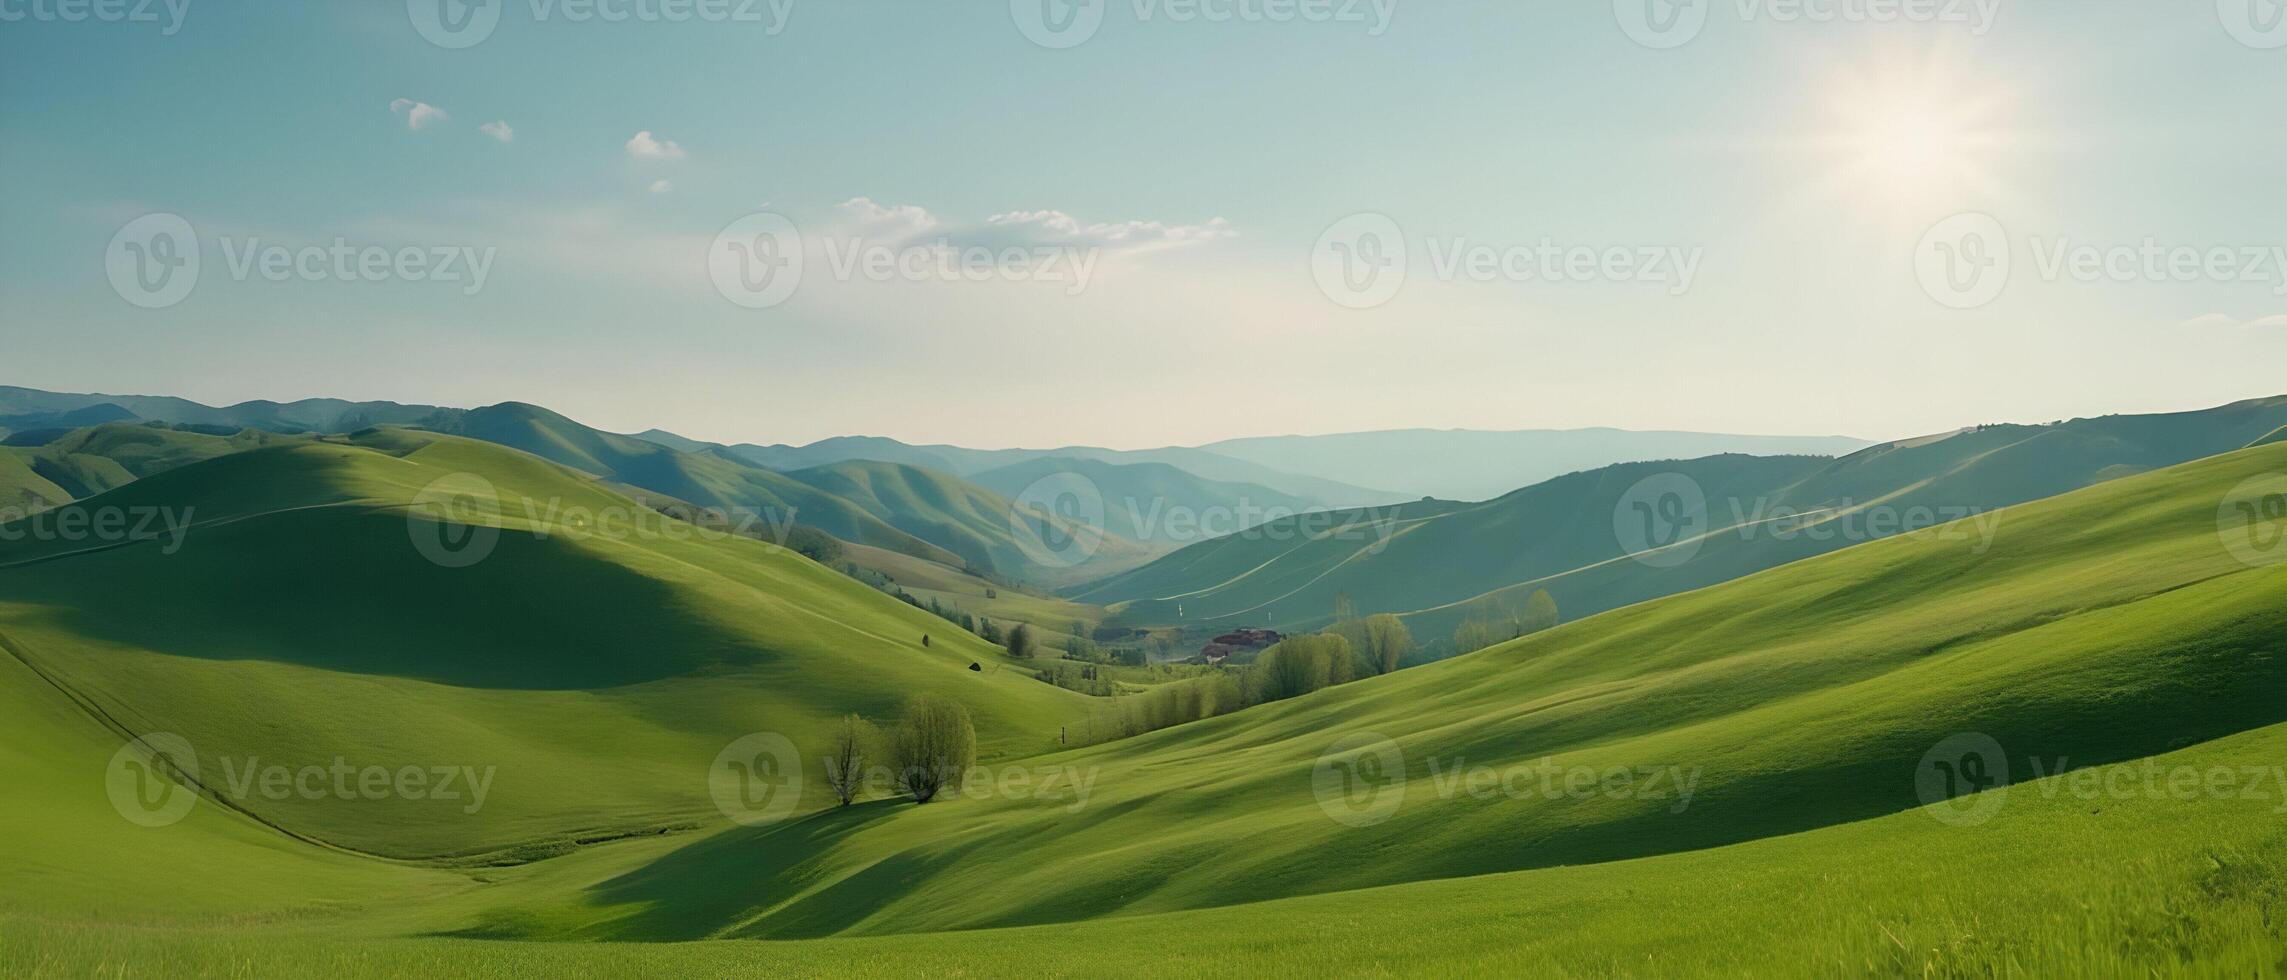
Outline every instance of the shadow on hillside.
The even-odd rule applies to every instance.
[[[715,665],[751,666],[775,656],[691,609],[694,597],[560,537],[503,531],[482,562],[448,569],[426,559],[410,542],[408,520],[397,512],[326,508],[283,513],[193,532],[178,555],[161,555],[153,544],[0,573],[0,593],[55,609],[59,625],[81,635],[176,656],[226,661],[264,660],[360,674],[403,677],[462,687],[520,690],[594,690],[677,677]]]
[[[591,887],[587,896],[598,905],[641,905],[641,911],[608,924],[596,938],[656,941],[678,941],[708,938],[784,901],[808,883],[805,865],[819,858],[847,836],[912,804],[902,800],[879,800],[826,811],[783,825],[736,829],[704,837],[639,869]]]

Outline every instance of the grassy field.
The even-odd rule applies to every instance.
[[[1110,918],[1079,925],[793,942],[542,943],[423,938],[418,923],[396,923],[404,938],[386,938],[370,917],[389,917],[383,900],[287,920],[101,923],[53,910],[0,916],[0,972],[19,977],[316,975],[350,977],[439,974],[537,977],[708,976],[1227,976],[1410,975],[1473,976],[2276,976],[2287,968],[2287,844],[2277,793],[2267,800],[2126,798],[2092,803],[2073,795],[2066,777],[2013,786],[1999,815],[1982,827],[1950,827],[1920,811],[1702,852],[1604,864],[1421,883],[1183,913]],[[2273,727],[2167,755],[2159,763],[2195,771],[2278,766],[2287,756],[2287,728]]]
[[[422,970],[519,975],[981,975],[1626,974],[2250,976],[2287,969],[2287,565],[2249,565],[2218,522],[2235,487],[2287,471],[2287,444],[2245,450],[2006,511],[1989,549],[1940,534],[1898,537],[1581,621],[1489,651],[1117,742],[1057,753],[1045,732],[1089,704],[1011,671],[966,672],[987,650],[911,643],[929,616],[758,542],[632,541],[541,530],[504,507],[499,548],[468,577],[388,556],[409,531],[404,502],[440,474],[480,473],[510,495],[544,493],[601,507],[621,497],[542,462],[461,440],[389,432],[358,446],[296,446],[239,454],[130,484],[108,502],[212,500],[217,516],[172,557],[144,545],[58,558],[52,544],[0,550],[0,631],[21,661],[0,661],[0,755],[24,797],[0,815],[0,969],[10,975],[376,975]],[[875,710],[904,690],[952,691],[978,714],[991,781],[928,807],[884,799],[748,828],[709,814],[701,769],[724,737],[765,725],[814,734],[837,710]],[[319,759],[358,753],[497,766],[495,800],[475,815],[386,800],[197,807],[183,823],[146,829],[116,818],[98,780],[123,726],[187,734],[202,754]],[[1989,792],[1929,807],[1932,774],[1974,732]]]
[[[152,477],[73,507],[188,509],[196,523],[173,554],[159,541],[55,557],[72,543],[30,540],[0,545],[0,642],[135,732],[174,731],[197,745],[211,777],[230,764],[443,766],[498,773],[480,814],[448,801],[259,799],[247,804],[267,819],[339,846],[407,859],[490,860],[717,819],[706,768],[719,750],[748,732],[780,732],[807,754],[844,712],[891,717],[905,697],[924,690],[955,695],[970,706],[988,759],[1038,752],[1091,707],[1086,699],[1010,672],[972,673],[970,662],[997,662],[1001,651],[839,574],[756,540],[669,534],[665,523],[617,529],[594,521],[651,512],[591,481],[534,458],[481,443],[394,430],[353,445],[311,444],[241,453]],[[499,536],[485,560],[458,569],[436,565],[416,545],[432,525],[408,513],[425,486],[481,478],[498,492],[483,505]]]
[[[2249,568],[2218,541],[2218,502],[2243,479],[2287,466],[2287,448],[2269,446],[2010,511],[2006,533],[1985,553],[1936,537],[1894,539],[1563,627],[1491,651],[1102,746],[1030,760],[1031,769],[1095,772],[1088,802],[1005,793],[956,806],[863,810],[817,825],[692,842],[683,862],[739,879],[747,900],[707,926],[699,909],[677,917],[676,929],[695,934],[787,938],[999,927],[1184,909],[1456,876],[1604,862],[1729,844],[1882,816],[1918,805],[1914,767],[1929,748],[1960,732],[1985,732],[2015,753],[2082,765],[2131,760],[2287,720],[2287,567]],[[1357,828],[1329,819],[1314,796],[1314,766],[1347,735],[1384,736],[1402,753],[1410,787],[1450,785],[1455,768],[1692,771],[1694,797],[1682,813],[1673,776],[1665,793],[1535,800],[1529,807],[1438,788],[1379,823]],[[584,909],[533,908],[530,921],[540,933],[663,939],[608,899]]]

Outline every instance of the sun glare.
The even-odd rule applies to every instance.
[[[1937,52],[1922,57],[1840,68],[1827,88],[1810,141],[1817,151],[1817,166],[1829,176],[1834,194],[1869,208],[1909,209],[2003,188],[2010,153],[2021,137],[2012,93]]]

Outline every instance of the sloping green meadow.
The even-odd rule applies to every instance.
[[[118,498],[191,500],[204,485],[245,519],[197,530],[173,556],[143,545],[75,555],[0,554],[0,629],[23,659],[0,672],[7,767],[23,803],[0,811],[0,964],[9,975],[383,975],[422,971],[508,975],[1373,975],[2269,975],[2287,960],[2287,573],[2234,518],[2233,494],[2287,474],[2287,444],[2250,449],[2008,510],[1987,549],[1939,532],[1894,538],[1570,624],[1493,650],[1114,743],[1053,753],[1053,727],[1088,703],[1011,671],[966,671],[984,649],[916,643],[927,617],[755,542],[663,542],[551,533],[502,507],[493,556],[462,570],[376,558],[409,529],[403,503],[440,475],[481,471],[494,486],[607,504],[609,492],[488,446],[398,435],[401,445],[295,447],[241,454],[129,485]],[[976,713],[992,782],[927,807],[883,799],[836,811],[815,791],[788,821],[744,828],[711,813],[701,774],[726,735],[780,725],[808,747],[839,710],[881,711],[909,690],[951,692]],[[118,819],[97,776],[122,739],[86,706],[135,731],[180,730],[201,754],[403,752],[402,758],[468,756],[499,767],[492,803],[458,816],[402,801],[295,800],[247,808],[300,840],[215,805],[156,829]],[[270,489],[259,508],[227,492],[255,475]],[[342,643],[296,645],[342,623]]]

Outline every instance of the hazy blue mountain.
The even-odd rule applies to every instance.
[[[1361,613],[1391,612],[1407,616],[1424,637],[1440,637],[1490,602],[1520,603],[1531,590],[1547,588],[1569,619],[1724,582],[1870,540],[1962,518],[1974,522],[1949,531],[1962,547],[1982,547],[2010,529],[1991,522],[2000,509],[2259,444],[2287,427],[2287,397],[2246,401],[2199,412],[2080,419],[2044,425],[1990,425],[1876,445],[1842,458],[1719,456],[1692,460],[1628,463],[1567,475],[1475,505],[1430,501],[1383,509],[1294,519],[1181,549],[1151,564],[1072,592],[1079,601],[1118,606],[1127,625],[1306,629],[1325,625],[1339,595],[1347,594]],[[1698,508],[1687,522],[1705,540],[1651,561],[1630,557],[1662,540],[1623,541],[1635,504],[1657,504],[1665,484],[1687,485]]]
[[[1320,503],[1257,484],[1207,480],[1185,469],[1163,463],[1116,463],[1073,457],[1043,457],[978,473],[971,481],[1009,497],[1019,497],[1035,486],[1059,487],[1066,476],[1081,477],[1101,495],[1109,531],[1134,540],[1193,543],[1290,514],[1320,509]]]
[[[1838,436],[1818,437],[1756,436],[1683,432],[1645,432],[1600,428],[1571,430],[1484,431],[1466,430],[1400,430],[1316,436],[1286,436],[1229,440],[1202,447],[1206,451],[1268,467],[1344,482],[1386,484],[1402,481],[1409,494],[1481,502],[1561,475],[1627,462],[1667,459],[1688,459],[1727,454],[1766,456],[1809,455],[1841,456],[1872,445],[1869,440]]]
[[[435,406],[405,405],[392,402],[353,402],[335,399],[308,399],[285,403],[257,400],[219,408],[176,397],[159,396],[60,393],[0,385],[0,416],[19,416],[52,413],[58,415],[110,405],[129,414],[88,418],[74,423],[49,423],[41,427],[64,425],[76,427],[133,418],[163,422],[201,424],[239,429],[250,428],[289,433],[300,432],[340,433],[379,424],[417,424],[441,410]],[[30,425],[12,425],[19,430]]]

